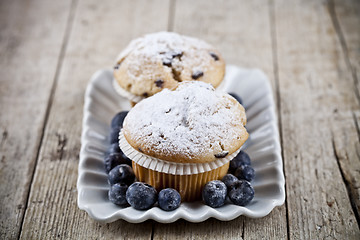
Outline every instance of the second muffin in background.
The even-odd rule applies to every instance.
[[[117,62],[114,68],[114,89],[121,95],[127,98],[135,104],[143,99],[152,95],[166,88],[172,89],[176,88],[179,82],[188,81],[202,81],[212,84],[215,88],[220,85],[224,77],[225,69],[225,63],[220,53],[211,45],[201,40],[171,32],[160,32],[149,34],[131,41],[129,45],[122,51],[118,57]]]

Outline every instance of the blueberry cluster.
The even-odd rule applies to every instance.
[[[247,153],[241,151],[230,163],[229,173],[225,175],[221,181],[217,180],[211,181],[206,184],[203,189],[202,196],[204,203],[212,207],[219,207],[225,204],[226,198],[228,197],[232,203],[241,206],[246,206],[253,199],[254,195],[254,190],[250,182],[254,179],[255,175],[255,171],[251,166],[251,162],[250,158]]]
[[[110,141],[110,145],[105,155],[105,169],[108,174],[108,181],[110,185],[110,189],[108,195],[111,202],[117,205],[124,206],[130,205],[136,209],[141,210],[145,210],[154,206],[157,202],[159,207],[166,211],[171,211],[177,209],[181,203],[181,196],[177,190],[170,188],[163,189],[158,193],[155,188],[150,185],[140,182],[136,182],[135,176],[131,164],[131,160],[125,156],[119,147],[118,140],[119,133],[123,125],[123,122],[128,112],[120,112],[114,116],[111,122]],[[205,204],[215,208],[224,205],[227,198],[233,203],[240,206],[245,206],[254,198],[254,190],[250,183],[255,178],[255,172],[251,165],[250,157],[245,152],[242,151],[230,162],[229,173],[223,177],[222,181],[216,180],[208,182],[204,187],[202,193],[202,197]]]
[[[108,181],[110,185],[110,189],[108,193],[109,200],[113,203],[120,206],[126,206],[130,205],[136,209],[141,210],[145,210],[151,208],[157,201],[160,208],[166,211],[170,211],[174,210],[180,206],[181,200],[180,194],[174,189],[169,188],[163,189],[159,193],[151,186],[141,182],[135,182],[135,177],[130,159],[126,157],[119,147],[118,140],[120,131],[123,126],[123,122],[128,112],[124,111],[115,115],[111,122],[110,141],[110,145],[108,150],[105,155],[105,169],[108,174]]]
[[[131,160],[124,155],[124,154],[121,150],[118,143],[119,133],[123,125],[124,118],[125,118],[128,112],[126,110],[115,115],[111,122],[110,139],[110,144],[109,148],[105,154],[105,169],[107,173],[108,173],[115,167],[121,164],[127,164],[127,165],[131,166]]]

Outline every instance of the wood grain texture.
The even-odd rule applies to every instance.
[[[274,1],[279,85],[281,104],[281,120],[287,187],[287,195],[289,222],[289,237],[296,239],[359,239],[359,229],[339,167],[339,150],[346,144],[351,145],[345,149],[354,153],[358,141],[351,132],[356,132],[353,122],[352,111],[359,108],[353,88],[353,83],[351,73],[347,68],[345,58],[327,7],[327,2],[319,1],[280,1]]]
[[[353,85],[354,85],[353,90],[359,101],[360,101],[360,82],[359,84],[360,73],[360,1],[354,1],[348,0],[346,1],[331,1],[329,4],[329,9],[333,22],[335,28],[344,53],[345,59],[347,65],[348,71],[352,73]],[[360,206],[360,143],[359,145],[360,136],[358,120],[359,114],[359,109],[357,104],[354,102],[349,106],[353,112],[353,119],[349,116],[346,117],[346,128],[340,129],[340,134],[334,137],[334,145],[336,152],[335,152],[342,170],[343,177],[347,185],[350,197],[354,208],[357,214],[357,219],[359,224]]]
[[[275,95],[274,67],[273,63],[269,1],[210,1],[202,0],[204,1],[176,1],[173,23],[173,30],[179,33],[200,38],[210,43],[220,50],[228,64],[233,64],[248,68],[260,68],[269,76]],[[154,227],[154,239],[165,239],[167,238],[182,239],[259,239],[262,237],[269,239],[287,239],[286,210],[284,206],[273,210],[269,216],[259,219],[251,219],[243,217],[227,222],[223,222],[213,219],[197,224],[189,223],[185,221],[178,221],[172,224],[162,224],[156,223]]]
[[[111,239],[115,238],[130,239],[145,239],[151,237],[152,227],[151,221],[136,225],[121,221],[110,224],[100,224],[91,219],[85,212],[78,209],[76,201],[77,197],[76,185],[80,146],[80,139],[82,124],[83,100],[86,86],[92,74],[97,70],[103,68],[112,68],[118,53],[134,38],[145,33],[167,29],[169,1],[148,1],[144,0],[128,1],[105,1],[100,4],[95,0],[90,1],[79,1],[76,7],[76,11],[73,25],[50,112],[31,190],[28,207],[26,212],[21,239]]]
[[[46,116],[47,108],[50,97],[66,27],[67,20],[71,5],[71,0],[52,2],[39,0],[30,1],[0,1],[0,107],[1,111],[0,116],[0,239],[16,239],[19,234],[27,201],[31,181],[33,176],[36,159],[43,131],[43,127]]]
[[[329,10],[333,20],[333,22],[342,45],[343,50],[345,55],[345,59],[348,66],[352,73],[354,84],[354,90],[357,96],[359,103],[360,101],[360,38],[360,2],[355,0],[347,0],[343,1],[337,0],[329,0]]]
[[[0,239],[109,239],[117,238],[128,239],[287,239],[360,239],[359,221],[360,193],[360,51],[360,2],[355,0],[307,0],[205,1],[145,0],[123,1],[110,0],[106,1],[84,0],[48,1],[40,0],[17,1],[0,1],[0,235]],[[79,155],[84,92],[91,75],[98,69],[111,68],[118,53],[132,39],[145,33],[168,29],[201,38],[219,48],[228,64],[262,69],[270,79],[278,106],[286,178],[287,204],[273,210],[271,214],[261,219],[238,218],[227,223],[212,219],[196,224],[180,220],[172,224],[162,224],[151,221],[139,224],[130,224],[122,220],[109,224],[98,224],[77,207],[76,179]]]
[[[174,223],[169,224],[165,224],[155,223],[153,237],[153,239],[172,239],[176,240],[189,239],[243,239],[244,226],[244,222],[246,218],[241,216],[235,220],[227,222],[228,221],[221,221],[214,219],[210,219],[205,221],[201,223],[191,223],[183,220],[179,220]]]

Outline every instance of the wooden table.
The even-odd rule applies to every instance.
[[[252,1],[240,0],[217,1],[143,0],[122,1],[74,0],[51,1],[43,0],[21,1],[1,0],[0,5],[0,138],[0,239],[109,239],[114,238],[135,239],[230,239],[360,239],[359,223],[360,188],[360,1],[260,0]],[[141,224],[131,224],[121,220],[110,224],[99,224],[78,208],[76,185],[79,156],[84,92],[91,74],[102,68],[111,68],[118,53],[136,36],[162,30],[174,31],[206,40],[219,48],[228,63],[248,68],[261,68],[271,80],[277,107],[286,181],[286,203],[272,211],[267,217],[256,219],[241,217],[227,223],[212,219],[196,224],[180,220],[172,224],[160,224],[152,220]]]

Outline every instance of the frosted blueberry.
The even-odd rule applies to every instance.
[[[224,182],[228,189],[229,189],[232,184],[237,181],[238,181],[238,178],[231,174],[227,174],[223,177],[222,181]]]
[[[125,206],[128,204],[126,198],[126,192],[128,188],[128,187],[126,184],[122,183],[118,183],[113,185],[112,185],[108,193],[109,200],[116,205]]]
[[[177,209],[180,205],[181,201],[181,197],[178,191],[174,189],[170,188],[165,188],[167,189],[162,189],[159,193],[158,199],[159,207],[164,210],[167,211],[171,211]]]
[[[215,180],[208,182],[204,187],[202,193],[202,197],[204,202],[211,207],[215,208],[224,205],[226,198],[227,192],[227,188],[225,184],[219,180]]]
[[[114,127],[116,128],[112,128],[110,131],[110,142],[111,144],[118,143],[119,141],[119,136],[120,128]]]
[[[253,168],[251,166],[247,165],[241,165],[241,166],[237,168],[234,175],[239,179],[247,180],[247,181],[251,182],[255,177],[255,172]]]
[[[105,152],[105,157],[109,156],[111,154],[116,154],[121,152],[120,148],[118,143],[114,143],[110,145],[106,153]]]
[[[121,164],[126,164],[130,166],[132,165],[132,164],[131,160],[124,155],[122,152],[118,153],[111,154],[105,157],[104,161],[105,163],[105,167],[106,173],[108,173],[115,167]]]
[[[251,165],[251,161],[249,156],[246,152],[242,151],[240,151],[238,155],[235,158],[230,161],[230,165],[229,170],[231,173],[234,173],[236,169],[242,165]]]
[[[129,186],[129,187],[126,193],[126,198],[129,204],[136,209],[141,210],[145,210],[150,208],[154,205],[157,200],[157,191],[151,186],[147,184],[140,182],[136,182]]]
[[[124,183],[128,185],[129,185],[134,182],[135,178],[135,176],[133,170],[130,166],[125,164],[122,164],[115,167],[110,171],[108,176],[108,180],[111,185],[113,184],[120,183]]]
[[[128,111],[123,111],[118,113],[113,117],[113,118],[111,122],[111,128],[121,128],[123,127],[123,123],[124,119],[128,113]]]
[[[231,188],[228,195],[230,200],[235,204],[241,206],[245,206],[253,199],[254,195],[254,190],[250,183],[244,180],[238,180],[238,181],[231,185]]]

